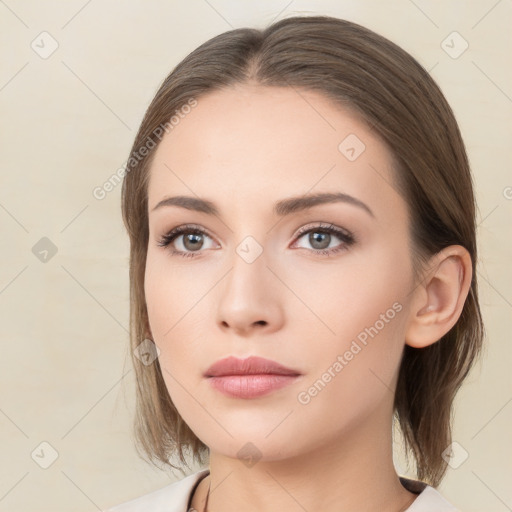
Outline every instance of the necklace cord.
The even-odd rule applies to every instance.
[[[205,503],[203,510],[203,512],[207,512],[207,508],[208,502],[210,492],[211,482],[211,478],[210,480],[208,490],[206,498]]]

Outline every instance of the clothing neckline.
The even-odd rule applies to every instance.
[[[412,493],[418,495],[422,493],[428,485],[426,482],[421,481],[402,476],[399,477],[400,482],[405,489]]]
[[[405,489],[410,492],[419,496],[429,485],[425,482],[409,478],[404,476],[399,476],[400,482]],[[201,481],[205,478],[210,475],[210,471],[207,467],[206,469],[200,470],[197,474],[198,477],[191,490],[189,496],[187,506],[187,511],[191,509],[191,505],[193,497]]]
[[[189,496],[187,504],[187,511],[191,509],[192,507],[191,505],[193,497],[195,493],[197,488],[202,480],[207,477],[210,473],[209,469],[200,470],[197,474],[199,477],[193,486],[189,494]]]

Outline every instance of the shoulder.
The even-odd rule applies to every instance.
[[[105,510],[103,512],[187,512],[188,502],[192,491],[196,484],[209,473],[209,469],[203,469],[167,486],[134,499]]]
[[[462,512],[446,500],[435,488],[430,486],[424,482],[403,477],[399,477],[403,486],[408,490],[419,495],[405,512]]]

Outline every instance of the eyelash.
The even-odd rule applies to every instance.
[[[326,233],[337,236],[343,242],[337,247],[329,249],[307,249],[321,256],[330,256],[340,251],[346,250],[356,242],[356,238],[351,232],[334,227],[331,223],[327,225],[305,226],[298,231],[296,238],[299,239],[304,235],[311,232],[322,233]],[[211,238],[207,231],[198,226],[186,225],[175,228],[161,237],[157,244],[160,247],[167,247],[179,236],[183,234],[198,234],[205,235]],[[198,256],[203,251],[188,252],[172,250],[171,253],[172,256],[177,255],[190,258]]]

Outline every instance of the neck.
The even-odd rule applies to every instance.
[[[406,510],[417,496],[403,487],[393,465],[392,450],[392,426],[381,428],[382,422],[370,420],[353,428],[340,439],[333,441],[326,440],[322,446],[313,446],[308,452],[278,460],[268,460],[264,457],[250,467],[242,461],[211,450],[210,457],[210,475],[202,481],[192,504],[196,510],[203,512],[206,498],[208,496],[207,512],[233,512],[243,510],[247,512],[274,512],[280,510],[291,512],[303,512],[307,510],[321,510],[325,512],[361,510],[380,512],[397,512]]]

